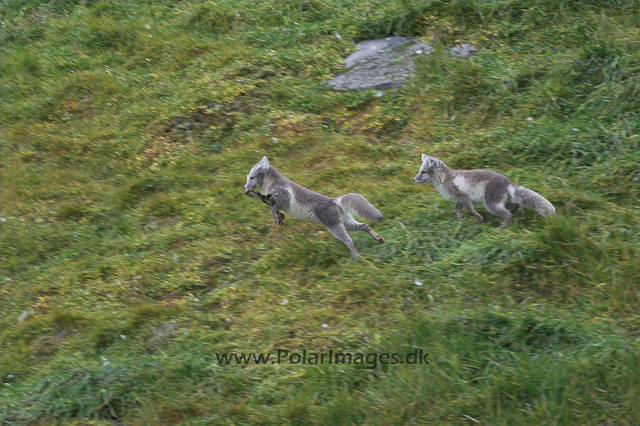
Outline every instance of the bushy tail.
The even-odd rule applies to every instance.
[[[367,201],[365,197],[356,193],[350,193],[336,198],[337,204],[350,214],[358,216],[371,221],[383,221],[383,216],[380,211]]]
[[[555,208],[549,201],[539,194],[529,189],[522,186],[513,186],[509,188],[509,192],[513,201],[527,208],[536,210],[539,213],[546,218],[555,214]]]

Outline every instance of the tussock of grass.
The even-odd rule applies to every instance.
[[[638,9],[632,1],[487,1],[483,2],[363,1],[223,1],[200,2],[22,1],[2,2],[0,114],[3,120],[1,271],[3,304],[0,377],[3,381],[2,421],[7,424],[63,423],[184,424],[459,424],[476,421],[489,424],[633,424],[640,415],[638,404],[639,221],[638,208],[640,87]],[[352,234],[362,257],[359,262],[322,227],[288,217],[283,228],[275,226],[267,207],[241,193],[247,171],[265,154],[284,176],[330,196],[359,191],[383,212],[386,221],[372,225],[388,241],[382,246],[363,233]],[[521,209],[506,230],[480,205],[487,223],[455,219],[452,205],[429,187],[411,183],[423,152],[440,158],[454,169],[491,168],[547,197],[559,212],[552,220]],[[435,53],[417,60],[416,76],[405,86],[377,96],[375,91],[334,92],[323,82],[343,71],[343,59],[361,39],[394,35],[416,37],[434,44]],[[280,348],[293,351],[396,352],[429,351],[430,365],[219,365],[215,352],[274,353]],[[451,56],[448,49],[465,41],[479,45],[479,55],[466,59]]]

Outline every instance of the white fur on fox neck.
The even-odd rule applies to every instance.
[[[270,193],[270,192],[272,188],[273,184],[277,178],[277,175],[271,175],[270,173],[266,173],[263,175],[262,182],[262,191],[265,193]]]

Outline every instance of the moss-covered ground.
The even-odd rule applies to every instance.
[[[431,425],[635,425],[640,418],[640,182],[640,4],[632,0],[321,1],[2,1],[0,56],[2,140],[1,315],[1,424],[190,425],[232,424]],[[365,233],[352,234],[361,254],[359,262],[321,226],[290,218],[278,228],[265,205],[242,194],[246,173],[264,154],[285,177],[330,196],[359,191],[384,213],[386,221],[372,226],[388,241],[380,246]],[[544,195],[557,207],[557,217],[546,220],[533,211],[520,211],[505,230],[495,221],[456,220],[452,206],[430,186],[412,183],[424,152],[460,169],[490,168]],[[323,82],[339,73],[357,41],[394,34],[417,37],[434,45],[435,53],[418,61],[415,77],[404,87],[388,91],[334,92]],[[218,353],[276,353],[277,349],[369,353],[429,351],[430,365],[219,365]],[[467,60],[450,56],[449,48],[463,42],[475,42],[481,53]]]

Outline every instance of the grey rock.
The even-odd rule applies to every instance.
[[[450,52],[454,55],[462,57],[468,57],[474,55],[476,55],[478,52],[477,48],[473,45],[469,43],[465,43],[459,46],[456,46],[450,49]]]
[[[345,66],[350,69],[343,74],[339,75],[327,82],[334,90],[351,90],[386,89],[401,86],[412,73],[415,68],[414,57],[418,55],[426,55],[433,52],[433,47],[429,44],[415,39],[395,36],[377,40],[367,40],[356,44],[358,50],[345,59]]]

